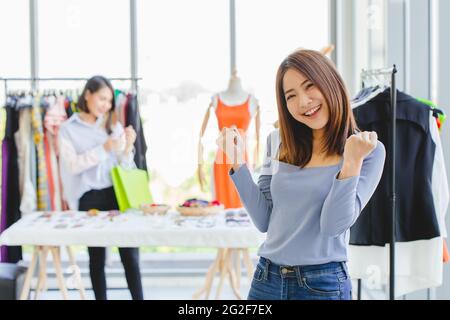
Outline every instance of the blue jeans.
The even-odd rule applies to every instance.
[[[348,274],[348,270],[345,262],[333,262],[324,264],[307,266],[281,266],[273,263],[269,260],[261,257],[255,271],[248,298],[248,300],[351,300],[351,292],[352,288],[351,281]]]

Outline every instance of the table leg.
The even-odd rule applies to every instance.
[[[39,248],[39,276],[35,292],[35,300],[37,300],[41,291],[45,291],[46,284],[47,272],[46,267],[47,263],[48,247],[44,246],[40,247]]]
[[[220,272],[220,278],[216,294],[216,300],[218,300],[220,295],[224,279],[226,275],[227,271],[226,265],[227,265],[230,258],[230,250],[232,249],[220,249],[224,251],[223,252],[220,263],[220,268],[219,266]]]
[[[240,300],[242,299],[239,292],[240,291],[240,287],[236,286],[237,282],[236,276],[232,266],[231,253],[231,252],[240,252],[239,251],[239,249],[230,249],[230,252],[229,257],[224,267],[225,267],[227,272],[229,276],[230,285],[234,293],[238,300]]]
[[[241,265],[240,252],[242,252],[242,257],[246,266],[250,281],[253,276],[253,268],[249,254],[248,249],[220,248],[213,263],[208,270],[204,287],[199,290],[193,295],[193,299],[198,299],[205,292],[207,300],[217,271],[219,271],[220,277],[216,294],[216,300],[219,299],[221,293],[224,280],[227,275],[233,292],[238,299],[242,299],[240,295],[240,283]],[[234,263],[232,257],[236,255],[236,260]]]
[[[215,275],[217,272],[220,266],[220,261],[222,253],[222,249],[218,249],[218,251],[215,259],[209,268],[205,279],[205,285],[194,294],[193,297],[194,300],[199,299],[202,294],[202,293],[206,292],[206,299],[208,299],[211,287],[214,280]]]
[[[64,279],[61,264],[60,255],[60,251],[58,247],[52,247],[51,250],[53,258],[53,262],[55,267],[55,272],[57,277],[58,283],[59,288],[62,294],[64,300],[68,300],[68,293],[65,286],[64,281]]]
[[[30,290],[31,284],[31,280],[33,276],[35,269],[39,250],[37,246],[34,247],[34,248],[32,257],[31,262],[25,277],[24,283],[20,297],[20,300],[26,300],[28,297]]]
[[[241,270],[241,263],[240,254],[243,249],[237,249],[235,250],[236,254],[235,256],[236,268],[236,284],[237,288],[240,288],[240,284]]]
[[[81,300],[86,300],[85,292],[83,284],[80,270],[76,263],[74,256],[73,251],[70,246],[65,247],[67,250],[71,266],[72,266],[74,273],[75,280],[80,294]]]

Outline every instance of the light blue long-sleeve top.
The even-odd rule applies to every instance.
[[[60,167],[61,179],[63,187],[63,197],[67,202],[71,210],[78,210],[79,200],[85,192],[92,190],[99,190],[113,186],[111,175],[111,170],[116,166],[120,165],[125,168],[130,169],[136,168],[134,161],[134,152],[130,152],[127,156],[123,152],[117,153],[112,151],[108,152],[102,147],[109,137],[102,124],[104,119],[100,117],[93,123],[87,123],[80,118],[79,114],[75,113],[66,121],[61,125],[58,136],[60,155]],[[124,128],[118,121],[112,128],[112,137],[118,139],[122,142],[123,148],[125,143]]]
[[[279,161],[273,155],[274,141],[279,141],[278,131],[269,135],[267,146],[267,157],[257,184],[255,183],[247,166],[243,165],[235,172],[231,170],[230,175],[239,193],[242,202],[249,213],[256,227],[262,232],[267,232],[265,241],[259,249],[258,255],[268,259],[277,264],[290,266],[303,265],[312,265],[347,261],[347,249],[350,229],[375,191],[382,175],[385,158],[385,149],[382,143],[378,142],[376,147],[365,159],[359,176],[338,180],[337,177],[342,167],[343,161],[336,165],[321,167],[302,168]],[[275,147],[278,151],[279,143],[275,143]]]

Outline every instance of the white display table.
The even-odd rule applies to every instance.
[[[59,285],[64,298],[68,298],[62,273],[59,247],[64,246],[68,247],[69,256],[72,265],[77,269],[73,255],[70,249],[70,245],[133,247],[150,246],[195,247],[213,247],[219,249],[216,259],[208,271],[205,287],[195,294],[193,298],[200,298],[202,293],[208,298],[214,276],[219,271],[221,275],[219,286],[216,298],[219,297],[222,284],[225,276],[229,276],[231,285],[237,297],[240,298],[239,291],[240,258],[232,265],[232,255],[242,253],[250,277],[253,271],[248,251],[248,247],[257,247],[264,241],[265,235],[261,233],[250,223],[237,219],[239,221],[230,220],[230,210],[220,214],[206,217],[189,217],[181,216],[176,212],[170,212],[164,216],[146,215],[139,211],[122,213],[114,212],[100,212],[97,216],[91,217],[85,212],[72,211],[45,213],[41,212],[35,212],[27,214],[0,235],[0,244],[13,246],[20,245],[33,245],[35,248],[26,278],[21,298],[26,299],[29,294],[31,279],[39,256],[42,262],[46,262],[48,251],[52,253]],[[45,286],[46,270],[41,267],[36,292],[36,297]],[[83,300],[84,294],[79,273],[76,277]],[[40,263],[44,268],[46,263]]]

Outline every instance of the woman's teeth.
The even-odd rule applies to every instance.
[[[321,106],[319,106],[315,108],[310,110],[303,115],[307,116],[311,116],[315,114],[320,110]]]

